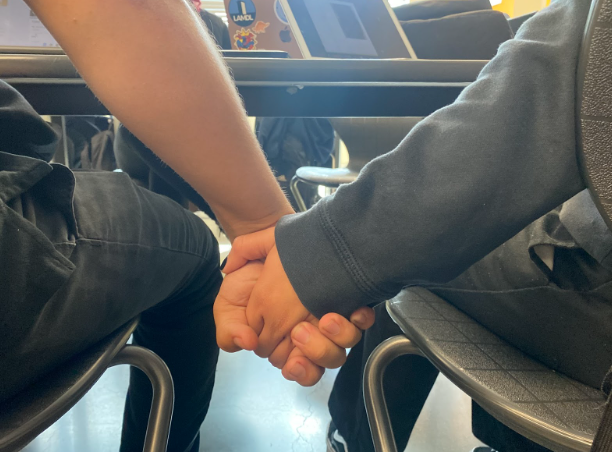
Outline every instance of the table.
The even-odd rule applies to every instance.
[[[249,116],[310,117],[405,116],[425,116],[440,108],[453,102],[465,87],[474,81],[487,61],[413,60],[334,60],[330,59],[310,60],[235,58],[225,58],[226,62],[233,76]],[[41,115],[103,115],[109,113],[88,88],[66,56],[60,55],[0,54],[0,77],[21,92]]]

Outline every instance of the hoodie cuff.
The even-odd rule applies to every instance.
[[[306,212],[282,217],[275,229],[276,244],[283,267],[297,295],[307,309],[318,318],[333,311],[348,318],[357,308],[389,299],[389,294],[385,294],[360,282],[355,276],[359,274],[358,264],[350,253],[339,234],[334,234],[333,225],[327,217],[325,200],[321,200],[315,207]]]

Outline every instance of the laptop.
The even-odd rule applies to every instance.
[[[58,44],[35,14],[31,10],[23,0],[0,0],[0,53],[39,53],[62,54],[63,52]]]
[[[386,59],[396,58],[415,59],[415,54],[387,0],[225,0],[230,36],[234,50],[279,50],[287,52],[292,58],[353,58]]]
[[[65,54],[57,42],[23,0],[0,0],[0,54]],[[253,51],[249,56],[255,58],[288,58],[288,52],[272,50]],[[222,50],[222,55],[227,58],[236,57],[243,57],[244,53],[233,50]]]

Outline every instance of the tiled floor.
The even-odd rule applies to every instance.
[[[240,352],[233,355],[222,353],[218,367],[215,387],[209,413],[202,427],[201,452],[325,452],[325,434],[330,418],[327,408],[327,401],[336,372],[328,372],[319,384],[312,388],[304,388],[283,379],[279,371],[263,360],[250,353]],[[109,370],[87,395],[73,409],[26,448],[24,452],[113,452],[118,450],[124,397],[127,389],[128,367],[122,366]],[[479,444],[470,431],[470,400],[445,378],[439,378],[419,420],[407,449],[408,452],[467,452]],[[216,234],[219,239],[222,259],[228,254],[230,245],[216,229]],[[215,231],[215,225],[208,220],[209,226]]]

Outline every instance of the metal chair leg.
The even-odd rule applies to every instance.
[[[110,366],[125,364],[131,365],[136,367],[145,373],[151,382],[153,390],[153,397],[143,452],[166,452],[171,422],[173,412],[174,396],[173,380],[168,368],[162,359],[152,351],[138,346],[126,345],[114,358]]]
[[[290,189],[296,201],[296,203],[300,211],[303,212],[307,211],[307,208],[305,202],[297,185],[300,180],[297,176],[294,176],[290,183]]]
[[[363,385],[365,406],[372,435],[373,442],[376,452],[397,452],[397,447],[395,442],[383,388],[383,381],[384,373],[388,365],[399,356],[410,354],[422,355],[418,348],[408,339],[403,335],[390,338],[380,344],[372,353],[368,359],[365,368]]]

